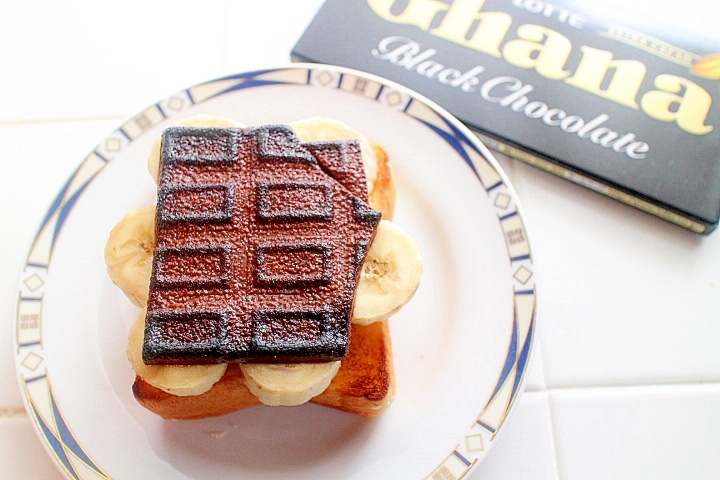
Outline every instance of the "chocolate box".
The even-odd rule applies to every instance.
[[[717,226],[720,213],[720,42],[623,12],[584,2],[527,0],[327,0],[292,51],[292,60],[333,64],[370,72],[407,86],[440,104],[468,125],[491,148],[575,182],[698,233],[709,233]]]

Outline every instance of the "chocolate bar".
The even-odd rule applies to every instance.
[[[347,354],[353,299],[359,271],[381,215],[367,205],[367,188],[359,145],[356,141],[301,144],[288,126],[273,125],[247,129],[225,128],[171,127],[163,132],[156,218],[156,243],[147,312],[143,360],[149,364],[187,364],[233,362],[313,362],[339,360]]]

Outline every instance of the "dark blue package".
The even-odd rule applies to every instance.
[[[340,65],[373,73],[404,85],[440,104],[469,126],[491,148],[565,178],[698,233],[708,234],[717,226],[720,215],[720,41],[587,2],[525,0],[327,0],[292,51],[292,60]]]

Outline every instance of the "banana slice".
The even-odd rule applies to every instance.
[[[202,114],[180,120],[173,125],[175,126],[187,126],[210,127],[237,127],[242,128],[244,125],[231,119],[221,116],[205,114]],[[148,171],[157,184],[159,175],[161,138],[158,138],[153,145],[148,160]]]
[[[362,325],[367,325],[376,321],[385,320],[395,313],[412,298],[419,285],[423,266],[418,246],[414,240],[395,224],[386,220],[382,220],[378,225],[375,237],[368,251],[361,270],[356,290],[352,322]]]
[[[199,395],[209,390],[225,373],[228,364],[188,365],[146,365],[142,359],[142,351],[144,336],[146,309],[143,309],[131,327],[128,337],[127,356],[134,371],[146,382],[168,393],[178,396],[186,396]]]
[[[240,364],[246,386],[263,404],[273,406],[294,406],[303,404],[324,391],[338,372],[341,361],[320,363],[274,364]]]
[[[333,118],[317,117],[313,117],[292,122],[288,123],[296,135],[303,143],[321,141],[349,140],[354,139],[358,140],[360,144],[366,178],[368,185],[368,192],[372,191],[375,182],[378,176],[378,161],[375,152],[367,138],[363,134],[339,120]]]
[[[105,247],[104,254],[107,270],[112,280],[126,295],[134,304],[140,307],[146,307],[148,297],[155,240],[155,206],[146,206],[130,212],[111,230],[110,235]]]

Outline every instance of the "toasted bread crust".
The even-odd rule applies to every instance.
[[[321,394],[313,398],[311,402],[347,412],[370,417],[378,415],[391,404],[395,393],[395,379],[390,332],[387,320],[364,326],[352,324],[350,352],[342,361],[340,370],[327,389]]]
[[[358,415],[370,417],[379,415],[391,404],[395,391],[395,377],[388,321],[381,321],[365,326],[351,324],[351,331],[349,353],[342,361],[340,369],[328,388],[310,402]],[[245,386],[243,373],[237,364],[229,364],[225,374],[209,391],[197,396],[176,396],[154,387],[137,376],[132,387],[133,394],[140,405],[166,419],[196,419],[222,415],[257,405],[262,404]],[[372,144],[378,159],[378,174],[372,190],[369,194],[369,203],[371,207],[381,212],[383,219],[392,220],[396,197],[395,179],[392,168],[385,150],[377,144]]]
[[[382,213],[382,218],[386,220],[392,220],[394,213],[396,198],[396,188],[394,174],[392,167],[387,154],[380,145],[372,143],[378,162],[378,174],[372,190],[369,194],[369,205]]]
[[[210,390],[202,394],[194,396],[178,396],[167,393],[149,384],[137,375],[132,388],[133,394],[140,405],[167,419],[195,419],[221,415],[262,403],[246,387],[243,380],[243,375],[238,364],[229,364],[225,374]]]

